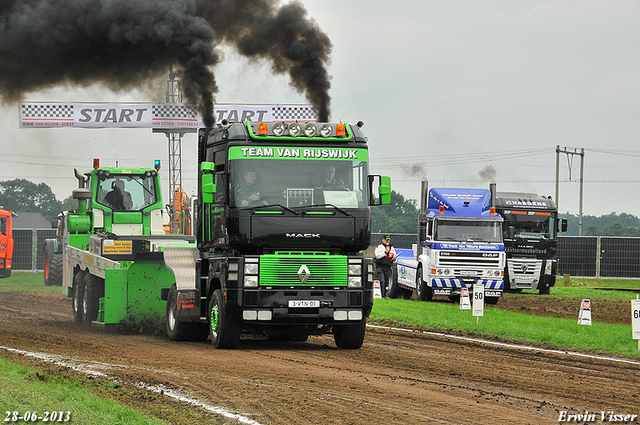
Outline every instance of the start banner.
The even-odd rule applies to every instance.
[[[42,128],[65,127],[94,128],[143,128],[176,129],[204,127],[202,118],[195,107],[183,104],[112,103],[71,103],[49,102],[19,102],[20,128]],[[311,105],[254,105],[232,104],[216,104],[214,108],[214,120],[218,122],[225,119],[231,122],[288,121],[316,121],[316,113]]]

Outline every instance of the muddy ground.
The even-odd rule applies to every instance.
[[[364,346],[359,350],[337,350],[331,336],[311,337],[306,343],[276,343],[244,337],[237,350],[214,350],[208,342],[173,342],[158,334],[106,334],[97,329],[80,327],[73,322],[70,300],[56,293],[6,293],[0,293],[0,345],[33,352],[42,352],[100,365],[107,374],[125,382],[120,389],[106,391],[104,395],[166,419],[172,423],[237,423],[144,390],[135,390],[127,383],[140,382],[183,391],[209,405],[218,406],[265,424],[557,424],[561,414],[584,414],[585,410],[598,413],[598,424],[601,411],[614,411],[620,414],[640,414],[640,364],[504,346],[429,334],[374,328],[368,330]],[[529,313],[577,318],[579,305],[536,296],[507,297],[499,301],[498,307]],[[629,324],[629,305],[625,303],[608,302],[593,306],[593,320]],[[0,349],[0,356],[44,368],[46,374],[60,374],[72,377],[78,373],[66,367],[47,365],[21,354]]]

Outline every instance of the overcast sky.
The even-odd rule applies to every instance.
[[[498,190],[534,192],[555,197],[556,147],[578,153],[584,147],[584,214],[597,216],[613,212],[640,215],[639,183],[640,173],[640,4],[637,0],[525,1],[399,1],[394,3],[379,1],[308,0],[303,2],[312,17],[332,41],[331,121],[364,122],[370,146],[371,173],[392,176],[392,187],[407,198],[420,199],[420,180],[428,179],[430,187],[485,187],[496,181]],[[166,187],[168,183],[168,146],[165,136],[143,129],[19,129],[18,103],[1,106],[2,148],[0,155],[0,181],[18,178],[47,183],[61,201],[78,185],[72,168],[84,171],[92,166],[92,158],[99,157],[103,166],[152,166],[155,158],[163,160]],[[230,49],[223,49],[224,59],[214,70],[220,90],[216,101],[223,103],[306,103],[305,97],[290,87],[286,76],[273,77],[268,63],[250,63]],[[156,98],[141,92],[113,93],[97,87],[79,88],[62,87],[24,95],[24,101],[96,102],[112,101],[159,102],[165,98],[165,86],[160,86]],[[560,212],[579,213],[580,156],[560,154]],[[189,194],[196,192],[196,135],[187,135],[183,143],[182,164],[183,183]]]

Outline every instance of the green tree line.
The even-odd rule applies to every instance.
[[[635,237],[640,237],[640,218],[630,214],[625,213],[617,214],[614,212],[599,217],[588,215],[583,215],[582,226],[583,236],[612,236]],[[579,236],[579,216],[572,214],[560,214],[559,217],[567,219],[568,223],[568,231],[562,234],[568,236]]]

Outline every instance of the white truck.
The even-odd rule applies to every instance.
[[[444,295],[457,302],[463,288],[469,288],[472,292],[474,284],[480,283],[484,286],[486,303],[495,304],[503,294],[504,284],[503,280],[506,258],[504,248],[502,230],[503,219],[496,214],[491,200],[495,195],[495,185],[491,184],[491,189],[428,188],[427,182],[422,182],[422,196],[420,212],[418,220],[418,241],[413,246],[413,255],[402,255],[397,262],[397,273],[389,292],[391,298],[416,292],[418,300],[432,301],[434,295]]]

